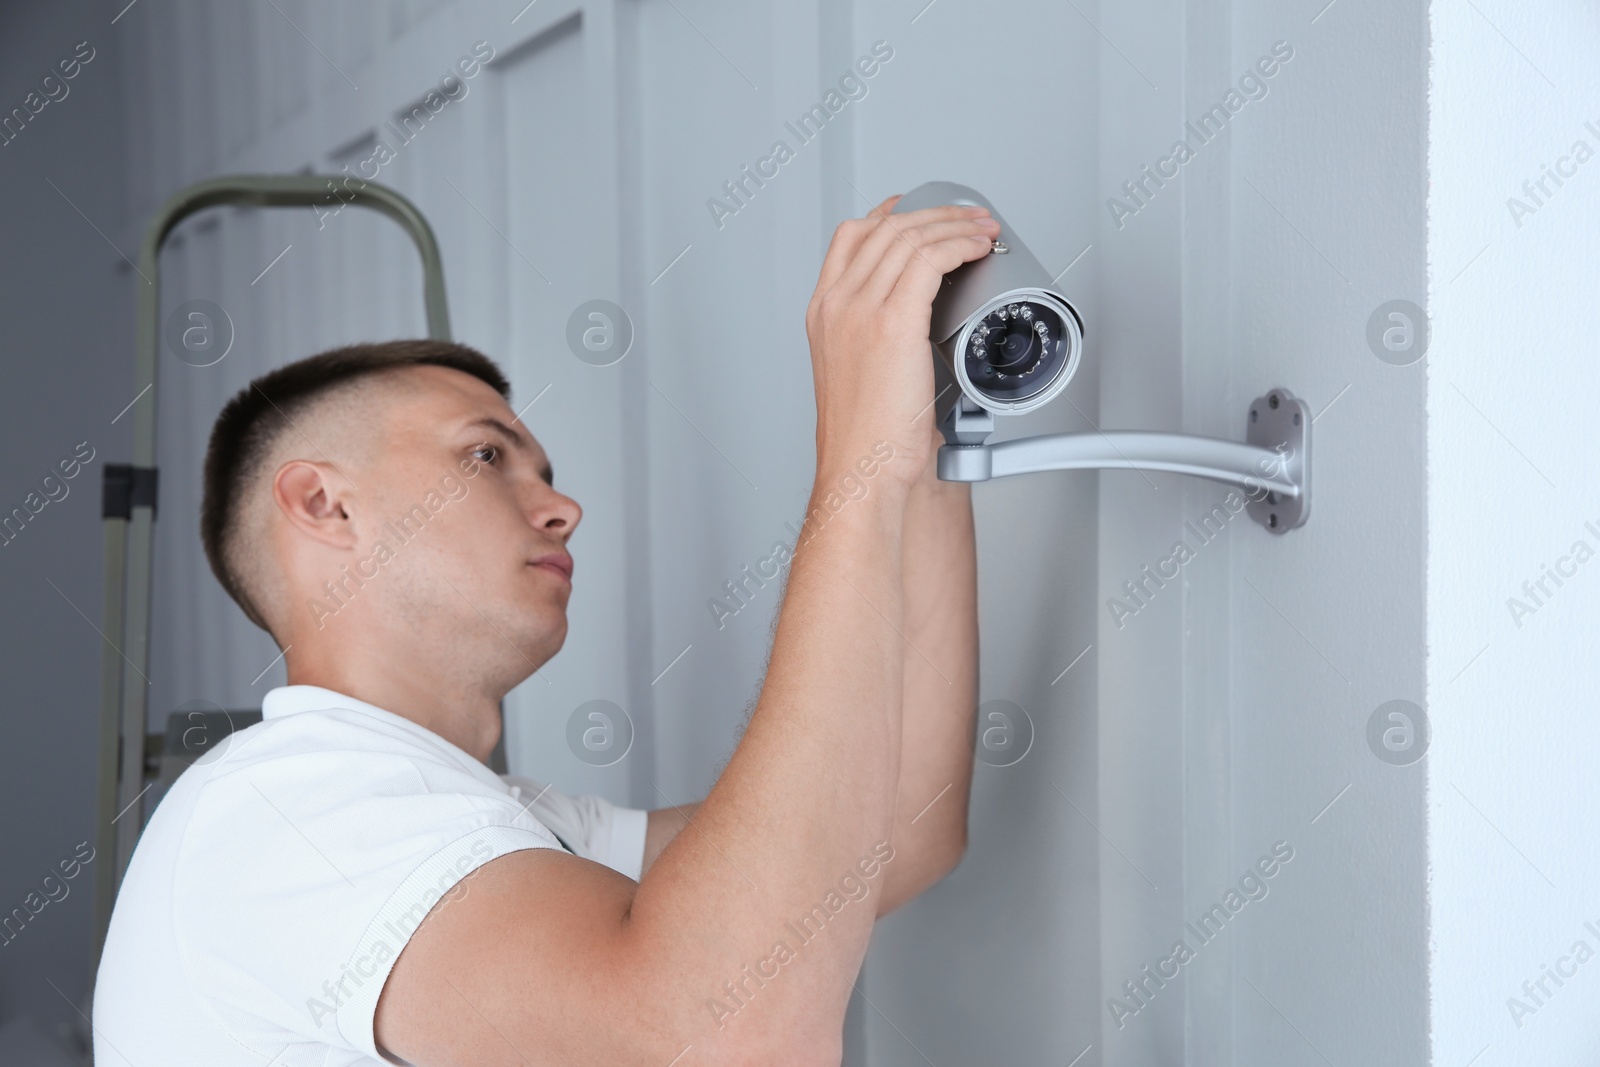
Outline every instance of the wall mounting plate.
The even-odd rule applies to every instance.
[[[1253,494],[1246,507],[1251,518],[1273,533],[1281,534],[1304,524],[1310,515],[1310,441],[1312,414],[1307,404],[1285,388],[1274,388],[1251,402],[1248,415],[1246,440],[1251,445],[1270,450],[1282,456],[1282,470],[1300,489],[1292,495],[1269,490],[1263,495]],[[1260,472],[1264,475],[1278,473],[1270,468]]]

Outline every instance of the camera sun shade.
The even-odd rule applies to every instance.
[[[985,207],[1001,228],[989,255],[951,270],[932,306],[930,341],[967,399],[994,414],[1020,414],[1043,406],[1063,390],[1074,374],[1083,354],[1083,323],[1074,306],[1054,288],[1050,276],[990,203],[977,191],[954,182],[926,182],[907,193],[894,205],[893,214],[946,205],[975,205]]]

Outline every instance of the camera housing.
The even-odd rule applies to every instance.
[[[1059,394],[1073,377],[1082,358],[1085,333],[1081,316],[1069,300],[1054,287],[1051,277],[986,198],[968,186],[936,180],[922,184],[900,197],[892,214],[948,205],[977,205],[986,208],[1001,228],[989,254],[950,271],[932,305],[929,339],[944,370],[972,405],[997,415],[1022,414],[1039,408]]]

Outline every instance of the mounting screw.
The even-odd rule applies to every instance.
[[[1001,240],[995,239],[992,244],[991,251],[994,254],[1006,254],[1010,251],[1008,246],[1004,244]]]
[[[1269,407],[1275,410],[1280,406],[1280,402],[1278,394],[1276,392],[1269,394],[1268,401]]]

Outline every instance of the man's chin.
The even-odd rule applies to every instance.
[[[540,666],[551,658],[563,647],[568,630],[568,621],[564,607],[546,603],[530,608],[519,621],[519,633],[514,643]]]
[[[497,643],[504,654],[496,657],[496,666],[493,671],[507,692],[542,670],[564,645],[566,631],[564,627],[557,630],[546,629],[506,630],[503,642],[497,638]]]

